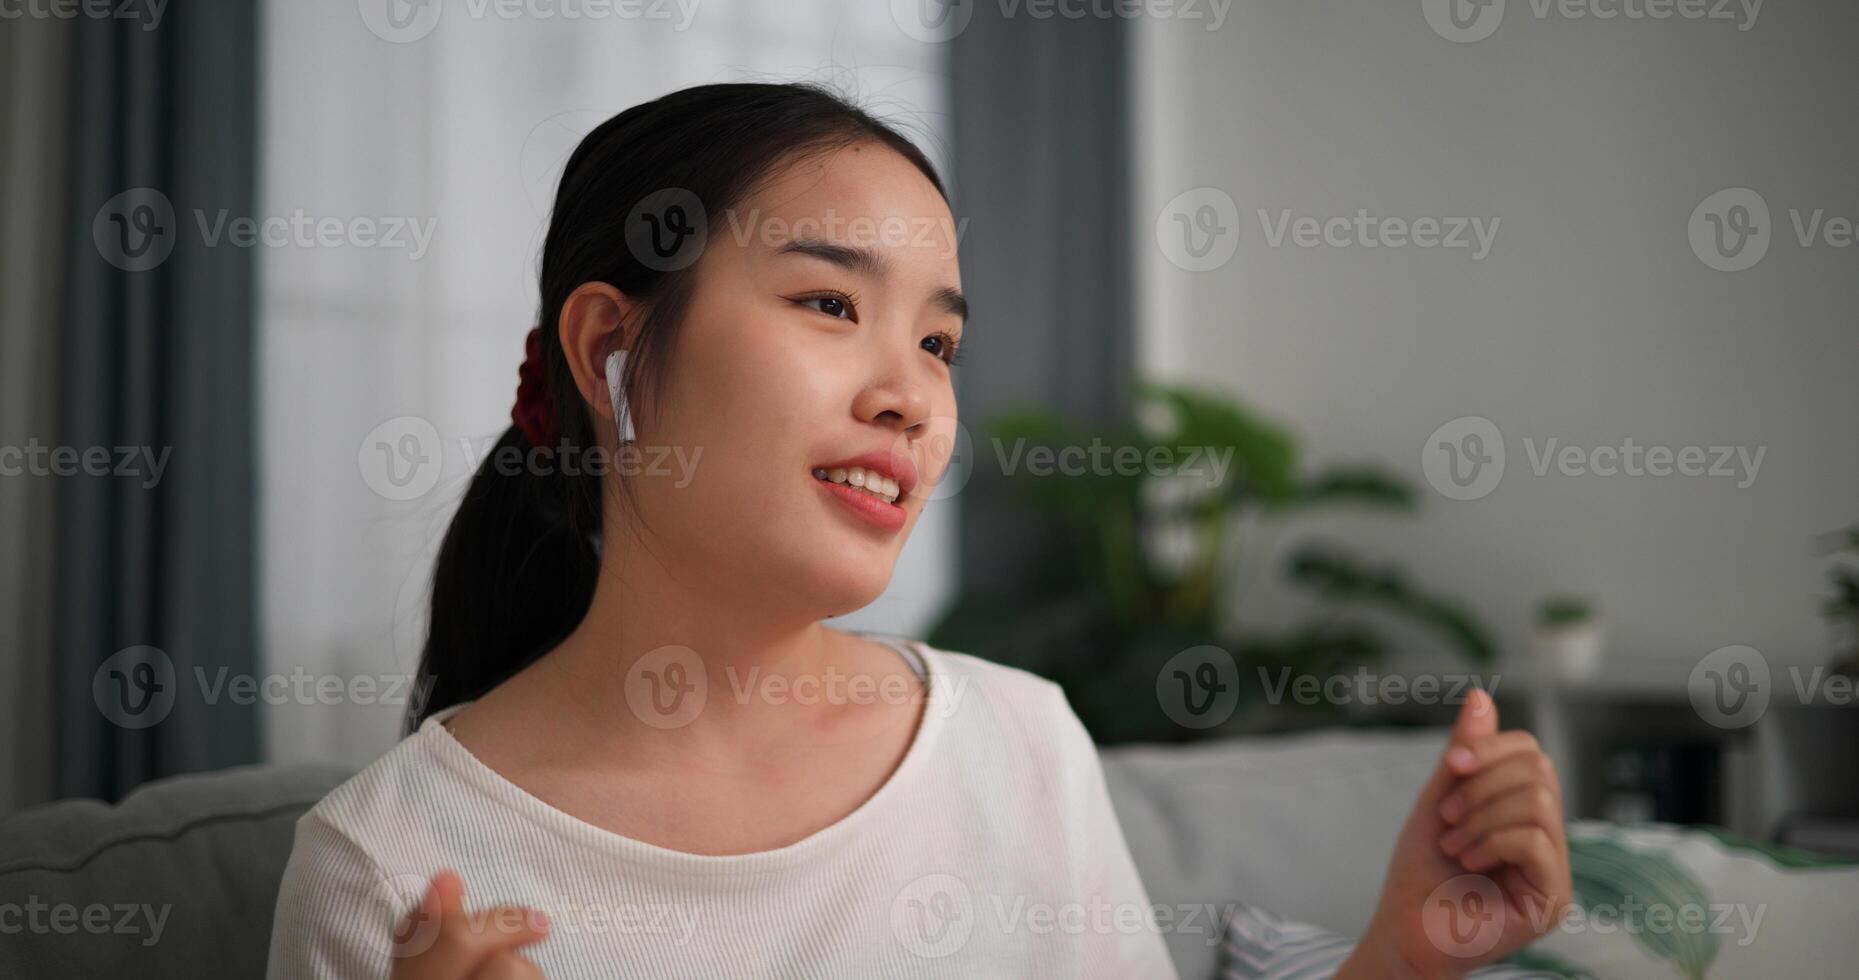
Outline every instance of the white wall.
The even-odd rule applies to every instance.
[[[1151,235],[1142,258],[1140,359],[1148,371],[1222,385],[1294,425],[1320,460],[1380,459],[1425,491],[1418,520],[1336,517],[1316,526],[1470,600],[1501,633],[1508,653],[1526,651],[1531,608],[1546,592],[1579,591],[1599,600],[1619,663],[1649,661],[1648,676],[1680,686],[1696,660],[1723,644],[1750,643],[1775,665],[1824,663],[1828,632],[1817,614],[1826,563],[1811,556],[1816,534],[1859,521],[1859,329],[1859,248],[1798,245],[1787,210],[1859,217],[1859,134],[1852,122],[1859,9],[1845,4],[1762,5],[1750,30],[1722,21],[1538,18],[1527,0],[1511,0],[1489,38],[1454,44],[1429,27],[1420,3],[1260,0],[1237,4],[1219,31],[1182,19],[1139,21],[1137,226],[1150,230],[1175,195],[1207,184],[1232,196],[1241,220],[1234,256],[1214,271],[1185,272]],[[1270,246],[1255,211],[1322,216],[1479,216],[1500,221],[1491,252],[1478,261],[1459,249]],[[1752,486],[1722,478],[1533,475],[1524,439],[1582,445],[1738,446],[1767,452]],[[1687,243],[1688,220],[1709,193],[1740,185],[1758,190],[1774,213],[1768,253],[1755,267],[1732,273],[1710,269]],[[1437,426],[1461,416],[1485,416],[1501,429],[1508,468],[1490,495],[1460,502],[1433,492],[1422,473],[1422,449]],[[1289,615],[1282,591],[1253,593],[1243,611],[1264,623]]]

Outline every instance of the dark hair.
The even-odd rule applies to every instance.
[[[628,217],[642,200],[669,188],[681,189],[699,201],[714,233],[722,214],[735,206],[778,166],[807,154],[872,140],[897,151],[922,171],[946,200],[947,192],[923,153],[896,130],[826,88],[813,84],[728,83],[687,88],[623,111],[589,132],[566,161],[543,248],[540,275],[540,315],[544,371],[562,445],[584,449],[596,444],[593,423],[567,366],[556,325],[565,299],[584,282],[606,282],[639,303],[643,313],[626,362],[626,388],[633,410],[658,403],[651,397],[665,373],[691,293],[694,265],[666,272],[645,263],[626,246]],[[429,630],[418,670],[422,686],[431,685],[407,719],[410,729],[441,708],[479,697],[561,642],[581,622],[591,602],[600,565],[596,539],[601,529],[601,475],[582,467],[507,465],[513,453],[533,460],[540,450],[512,425],[474,475],[439,547],[431,596]]]

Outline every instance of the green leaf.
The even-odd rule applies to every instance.
[[[1718,953],[1718,936],[1707,928],[1685,929],[1680,915],[1687,907],[1708,908],[1709,896],[1694,879],[1667,856],[1634,851],[1606,838],[1583,838],[1570,841],[1571,874],[1577,898],[1589,916],[1600,922],[1621,923],[1634,941],[1656,957],[1672,964],[1684,977],[1701,980]],[[1649,909],[1664,908],[1660,915],[1665,928],[1648,925]],[[1624,910],[1634,910],[1637,919],[1619,914]]]
[[[1369,568],[1334,546],[1310,545],[1293,552],[1288,573],[1291,581],[1334,601],[1364,603],[1402,614],[1447,636],[1470,661],[1488,664],[1496,660],[1496,647],[1481,623],[1457,604],[1411,587],[1401,573],[1391,568]]]
[[[1539,972],[1572,980],[1587,980],[1591,975],[1555,956],[1536,950],[1525,948],[1506,958],[1503,962],[1519,969]]]
[[[1248,493],[1264,501],[1281,501],[1290,497],[1296,488],[1297,446],[1284,429],[1256,418],[1232,400],[1187,386],[1140,380],[1132,385],[1132,394],[1139,400],[1165,404],[1172,412],[1176,427],[1157,443],[1183,450],[1233,450],[1234,466],[1226,492],[1227,499],[1237,501]]]

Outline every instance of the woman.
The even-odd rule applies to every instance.
[[[422,676],[432,687],[411,735],[302,818],[277,907],[270,976],[437,978],[647,976],[1174,977],[1174,968],[1119,828],[1092,743],[1055,685],[1020,671],[913,642],[832,629],[821,623],[876,599],[946,465],[956,407],[951,380],[965,324],[953,218],[934,168],[905,137],[830,93],[808,86],[733,84],[689,88],[625,111],[587,135],[566,164],[541,260],[541,329],[533,335],[512,426],[476,475],[439,551]],[[1403,845],[1376,928],[1350,969],[1431,968],[1408,893],[1459,867],[1429,824]],[[1546,820],[1535,793],[1473,844],[1555,897],[1568,892],[1557,818],[1551,849],[1528,857],[1503,842],[1506,828]],[[1513,773],[1486,790],[1554,787],[1539,769],[1502,765],[1537,756],[1497,734],[1489,710],[1461,738],[1489,774]],[[1498,811],[1472,803],[1468,823]]]

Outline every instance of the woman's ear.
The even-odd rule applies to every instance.
[[[607,390],[605,364],[608,354],[616,350],[631,349],[641,307],[612,285],[602,282],[587,282],[576,288],[563,303],[558,325],[565,358],[580,396],[595,416],[613,422],[611,405]]]

